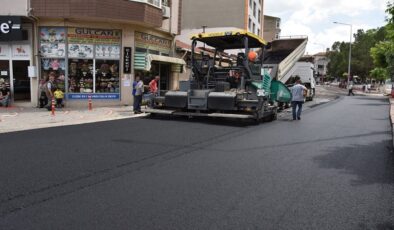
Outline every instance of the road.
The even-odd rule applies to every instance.
[[[300,121],[292,121],[287,113],[274,122],[248,126],[232,125],[228,122],[176,119],[129,119],[91,124],[1,134],[0,175],[0,229],[236,229],[323,229],[394,230],[394,156],[392,152],[388,100],[381,97],[346,97],[321,105],[307,108]]]

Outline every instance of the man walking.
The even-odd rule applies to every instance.
[[[295,76],[296,84],[292,87],[291,91],[292,95],[292,112],[293,120],[300,120],[301,118],[302,106],[304,102],[304,91],[307,91],[307,88],[305,86],[301,85],[301,81],[299,76]],[[297,109],[298,106],[298,111]]]
[[[133,109],[135,114],[137,114],[141,113],[141,108],[142,98],[144,90],[144,87],[143,82],[138,74],[135,79],[136,83],[135,88],[134,98],[134,102]]]
[[[353,84],[350,83],[348,87],[348,96],[350,96],[350,95],[354,96],[353,89]]]

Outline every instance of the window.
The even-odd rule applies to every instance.
[[[260,29],[258,29],[257,34],[257,35],[261,36],[260,31],[261,33]]]
[[[261,10],[258,10],[258,21],[260,24],[261,20]]]
[[[280,19],[277,19],[276,22],[276,28],[280,28]]]
[[[249,7],[252,8],[252,0],[249,0]]]
[[[279,39],[279,33],[276,33],[275,38],[275,39]]]
[[[162,1],[160,0],[128,0],[131,1],[145,3],[152,5],[156,7],[161,8],[162,4],[161,5]]]
[[[248,27],[250,31],[252,28],[252,21],[250,17],[249,16],[249,20]]]
[[[253,28],[252,32],[255,33],[256,29],[256,26],[254,22],[253,24]]]
[[[256,6],[256,2],[253,2],[253,16],[256,17],[256,11],[257,7]]]

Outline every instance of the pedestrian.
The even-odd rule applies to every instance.
[[[56,107],[58,108],[62,108],[63,106],[63,102],[64,94],[58,87],[54,92],[54,97],[56,101]]]
[[[150,94],[151,92],[154,96],[158,96],[158,83],[160,79],[160,76],[156,75],[158,76],[154,76],[156,77],[152,80],[151,81],[149,84]]]
[[[5,83],[4,82],[1,84],[0,93],[0,104],[6,107],[8,107],[10,103],[10,92],[9,88],[7,88]]]
[[[351,82],[348,87],[348,96],[352,95],[353,96],[354,96],[353,89],[353,85]]]
[[[298,76],[295,77],[296,84],[291,88],[292,98],[292,112],[293,120],[301,120],[302,104],[303,106],[304,100],[304,92],[308,91],[307,90],[307,88],[303,85],[301,83],[300,77]],[[298,111],[297,109],[298,106]]]
[[[159,96],[158,85],[159,79],[160,81],[160,76],[156,75],[154,79],[150,81],[149,85],[150,97],[150,101],[149,103],[151,108],[153,108],[154,102],[154,98],[157,96]]]
[[[50,100],[54,99],[54,93],[57,87],[56,88],[55,80],[55,76],[57,75],[53,71],[49,73],[49,79],[47,83],[46,84],[46,93],[48,100]],[[50,112],[51,109],[51,103],[48,103],[46,107]]]
[[[40,83],[40,96],[39,101],[40,105],[39,106],[40,108],[44,108],[48,103],[48,99],[46,91],[46,85],[47,83],[45,79],[42,79]]]
[[[137,76],[136,74],[135,80],[136,84],[135,87],[134,98],[134,102],[133,109],[135,114],[137,114],[141,113],[141,108],[142,98],[144,91],[144,86],[143,82],[138,74]]]

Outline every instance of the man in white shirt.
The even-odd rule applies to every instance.
[[[137,83],[135,87],[134,103],[133,108],[135,114],[137,114],[141,113],[141,108],[142,96],[144,92],[144,87],[143,82],[138,74],[135,79]]]
[[[295,77],[296,83],[291,89],[292,97],[292,110],[293,120],[297,120],[296,119],[300,120],[301,118],[302,106],[304,102],[304,91],[307,91],[307,88],[305,86],[301,85],[301,82],[299,76],[297,76]],[[298,106],[298,110],[297,112],[297,108]]]

